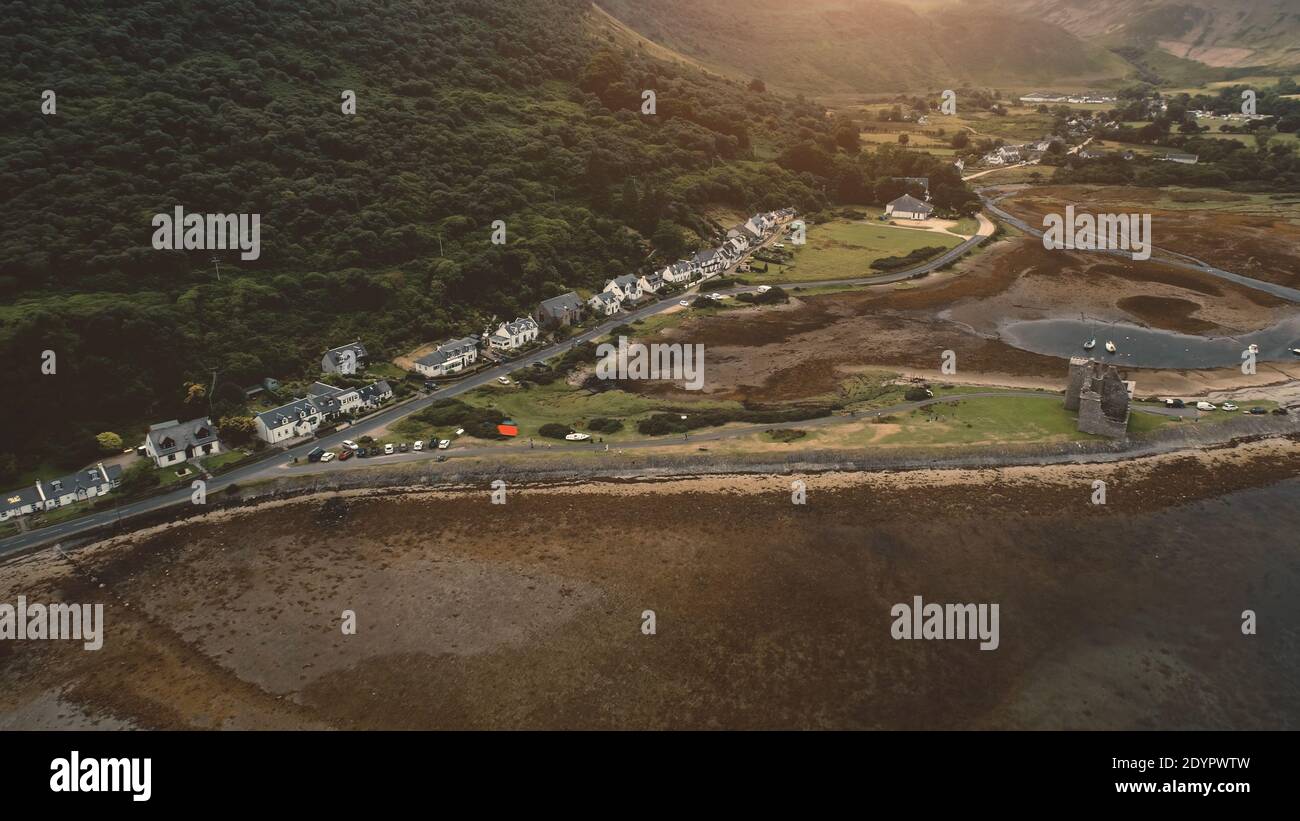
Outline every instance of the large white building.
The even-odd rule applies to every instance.
[[[442,343],[430,353],[414,361],[414,369],[426,377],[439,377],[459,372],[474,364],[478,357],[478,341],[476,337],[466,337]]]
[[[172,420],[152,425],[146,435],[145,452],[159,468],[216,454],[221,450],[216,428],[208,417],[203,417],[184,422]]]
[[[0,499],[0,521],[41,511],[52,509],[108,494],[111,490],[119,485],[122,469],[119,465],[105,466],[100,462],[95,467],[82,470],[64,477],[46,482],[39,480],[31,486],[6,493]]]
[[[535,320],[530,317],[521,317],[509,322],[503,322],[496,331],[489,339],[489,343],[494,350],[505,351],[521,348],[537,339],[540,329]]]

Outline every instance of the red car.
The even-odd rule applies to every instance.
[[[338,457],[338,461],[344,461],[350,459],[354,455],[354,451],[348,448],[344,448],[339,452]]]

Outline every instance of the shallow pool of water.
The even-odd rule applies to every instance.
[[[1283,321],[1267,329],[1234,337],[1208,337],[1147,328],[1123,323],[1097,323],[1068,319],[1029,320],[1010,323],[1000,329],[1000,338],[1012,346],[1037,353],[1061,357],[1090,356],[1098,360],[1135,367],[1200,369],[1241,365],[1243,353],[1251,343],[1258,345],[1257,361],[1300,361],[1300,357],[1290,352],[1291,347],[1300,347],[1300,315]],[[1115,342],[1118,351],[1111,355],[1104,348],[1107,339]],[[1095,337],[1097,344],[1090,352],[1083,348],[1083,344]]]

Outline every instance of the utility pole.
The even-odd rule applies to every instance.
[[[219,282],[221,281],[220,271],[219,266],[219,256],[213,256],[210,261],[213,262],[216,270],[216,275]]]

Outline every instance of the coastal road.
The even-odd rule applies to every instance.
[[[497,378],[561,354],[578,343],[591,341],[607,334],[615,327],[659,314],[678,306],[679,301],[690,296],[690,291],[667,297],[611,319],[561,343],[553,344],[468,377],[425,396],[393,406],[344,429],[291,447],[275,457],[239,467],[207,481],[206,493],[215,493],[233,484],[244,483],[271,475],[295,458],[305,463],[307,454],[316,447],[335,449],[346,439],[356,439],[384,428],[443,399],[452,398],[494,382]],[[43,544],[73,537],[80,533],[138,515],[192,502],[190,486],[186,485],[179,489],[8,537],[0,541],[0,556]],[[951,263],[980,245],[994,232],[995,225],[982,214],[978,214],[980,226],[976,234],[935,259],[904,270],[880,275],[819,281],[764,283],[785,288],[890,284],[925,275]],[[735,286],[717,291],[729,295],[755,291],[758,286]],[[658,439],[635,444],[623,443],[620,447],[653,447],[668,440]],[[347,463],[324,463],[339,469],[355,466],[351,460]],[[778,241],[781,233],[775,232],[759,248]],[[759,426],[753,429],[760,431],[773,426]],[[693,288],[706,287],[707,280]],[[574,449],[592,449],[589,444]]]

